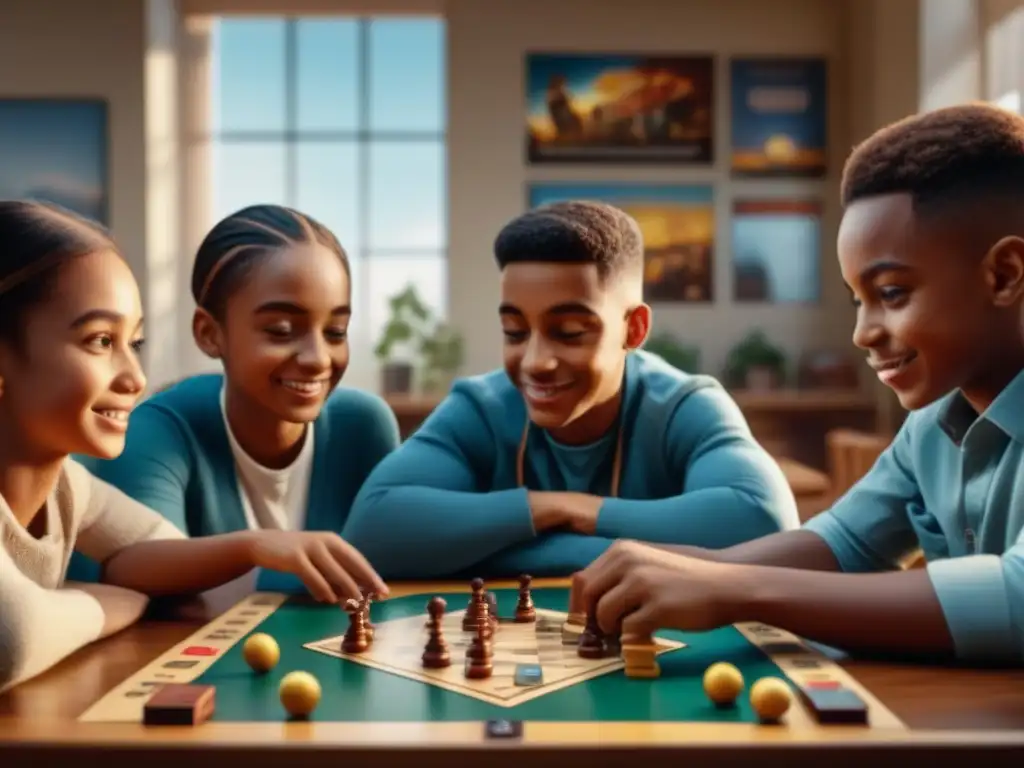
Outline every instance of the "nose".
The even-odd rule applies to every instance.
[[[853,344],[862,349],[869,349],[879,346],[885,336],[885,328],[876,314],[862,306],[858,309],[857,318],[852,337]]]
[[[557,366],[557,360],[550,347],[539,334],[533,334],[528,341],[521,365],[522,370],[528,374],[541,373],[554,370]]]
[[[143,370],[139,356],[134,349],[129,349],[123,354],[118,356],[120,361],[120,368],[114,383],[117,390],[129,394],[138,395],[146,389],[147,379]]]
[[[327,370],[331,364],[330,352],[325,341],[319,333],[310,333],[301,345],[296,358],[300,366],[306,369],[317,371]]]

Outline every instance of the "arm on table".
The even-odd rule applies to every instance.
[[[145,609],[148,600],[142,595],[108,585],[67,585],[61,589],[46,589],[24,575],[0,547],[0,647],[0,692],[42,673],[87,644],[120,630],[137,620]]]
[[[527,491],[521,488],[487,492],[479,476],[494,459],[496,439],[478,405],[459,390],[459,384],[413,436],[378,464],[358,494],[342,536],[365,555],[385,578],[439,578],[460,572],[507,547],[533,539],[541,526],[535,524]]]
[[[594,531],[598,536],[704,547],[717,549],[796,527],[799,519],[793,493],[777,463],[754,441],[740,409],[726,392],[717,388],[704,388],[691,393],[677,408],[665,432],[664,450],[669,464],[684,480],[682,494],[668,498],[655,500],[604,499]]]
[[[564,531],[550,531],[533,540],[504,549],[474,566],[474,572],[470,577],[479,575],[485,578],[514,578],[524,573],[537,577],[562,577],[585,568],[615,543],[612,539]]]

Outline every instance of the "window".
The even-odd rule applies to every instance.
[[[378,18],[332,17],[218,17],[212,31],[211,150],[214,221],[246,205],[261,202],[288,204],[318,219],[335,233],[350,255],[353,277],[352,359],[344,383],[368,389],[378,389],[377,365],[373,357],[374,343],[387,319],[389,297],[413,282],[424,301],[443,317],[447,309],[446,101],[445,28],[442,19],[390,17]]]
[[[984,50],[986,95],[988,99],[998,106],[1018,114],[1022,114],[1022,94],[1024,94],[1024,8],[1017,8],[991,24],[987,30]]]

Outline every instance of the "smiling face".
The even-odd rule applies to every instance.
[[[68,260],[60,266],[47,300],[29,309],[24,318],[22,344],[0,343],[0,378],[2,382],[0,410],[6,441],[27,460],[51,460],[75,453],[110,459],[123,451],[129,415],[147,384],[137,355],[141,340],[142,309],[138,286],[127,264],[113,251],[103,251]]]
[[[850,288],[857,308],[857,322],[852,341],[867,352],[869,364],[878,372],[879,379],[892,388],[905,408],[920,409],[958,387],[967,390],[986,377],[1013,321],[1005,308],[1005,297],[999,294],[1005,265],[1003,253],[966,253],[965,239],[937,223],[916,222],[910,196],[894,194],[858,201],[849,207],[840,226],[838,250],[843,279]]]
[[[263,425],[273,420],[302,425],[315,420],[329,394],[341,379],[349,362],[348,327],[350,319],[350,281],[340,257],[316,242],[282,248],[266,253],[227,300],[223,323],[218,323],[203,310],[197,310],[194,326],[197,343],[208,354],[223,360],[229,395],[243,407],[245,417]]]
[[[523,262],[510,264],[502,270],[500,316],[504,338],[504,366],[509,377],[523,395],[530,419],[564,443],[585,443],[598,438],[611,426],[617,410],[627,351],[642,344],[650,325],[650,308],[629,302],[625,291],[603,286],[595,264],[538,263]]]

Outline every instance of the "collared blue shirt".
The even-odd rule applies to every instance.
[[[1022,371],[979,417],[958,391],[908,416],[898,435],[867,474],[827,511],[811,519],[804,527],[825,538],[844,572],[867,572],[898,568],[899,561],[920,546],[960,659],[1019,662],[1024,660],[1024,406],[1024,375]]]

